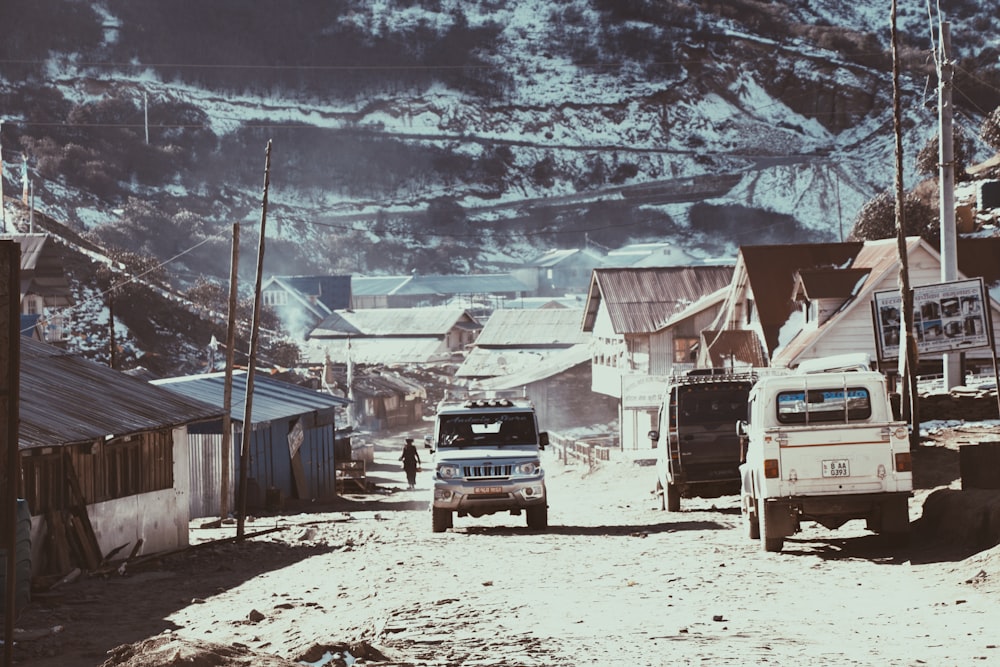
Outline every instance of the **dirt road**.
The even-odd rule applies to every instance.
[[[174,665],[187,654],[203,661],[182,664],[263,664],[263,654],[321,665],[324,653],[369,657],[356,664],[541,666],[705,664],[844,665],[959,665],[1000,663],[1000,546],[961,561],[962,553],[916,536],[909,547],[893,550],[854,521],[834,532],[813,526],[787,541],[783,554],[766,554],[743,533],[736,497],[685,500],[682,513],[663,512],[652,495],[653,469],[627,461],[607,463],[594,471],[546,457],[551,501],[548,532],[529,532],[522,517],[459,518],[447,533],[431,533],[428,472],[419,475],[417,491],[408,491],[394,450],[379,451],[370,476],[382,493],[352,497],[338,510],[257,519],[247,531],[287,526],[241,545],[216,545],[162,561],[156,568],[72,584],[60,597],[34,603],[24,622],[63,630],[22,646],[22,664],[71,667],[101,664],[110,647],[160,635],[160,647],[122,652],[107,665]],[[193,531],[193,542],[224,537],[225,529]],[[910,520],[918,520],[926,488],[914,498]]]

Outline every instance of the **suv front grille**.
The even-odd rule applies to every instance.
[[[509,478],[512,474],[514,465],[509,464],[501,464],[497,465],[485,465],[463,466],[463,477],[467,479],[504,479]]]

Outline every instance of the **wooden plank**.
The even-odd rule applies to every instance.
[[[64,473],[71,493],[69,510],[73,517],[73,529],[78,538],[88,569],[95,569],[100,563],[102,559],[98,542],[88,515],[86,501],[81,490],[78,478],[71,458],[67,452],[65,459],[65,466]]]
[[[66,538],[66,527],[59,511],[48,510],[45,515],[49,541],[49,551],[48,555],[49,561],[56,573],[61,575],[71,571],[73,566],[70,556],[70,548]]]

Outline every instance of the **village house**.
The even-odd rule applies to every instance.
[[[537,296],[556,296],[585,292],[588,287],[592,270],[602,264],[603,255],[588,248],[582,249],[555,249],[547,251],[525,263],[524,267],[514,271],[513,275],[530,287]]]
[[[529,310],[512,308],[495,311],[485,323],[482,330],[455,374],[456,378],[472,380],[513,374],[538,366],[548,358],[568,349],[575,348],[584,350],[589,358],[590,335],[580,329],[584,311],[580,308],[567,308],[557,306]]]
[[[254,378],[247,469],[247,508],[258,508],[287,499],[328,500],[336,495],[336,464],[341,460],[350,460],[349,434],[337,432],[337,424],[347,425],[344,409],[349,402],[341,397],[276,380],[258,373]],[[188,432],[191,517],[219,516],[222,505],[222,477],[225,469],[228,480],[226,505],[234,511],[239,478],[243,429],[246,411],[247,372],[237,370],[232,376],[230,417],[232,426],[230,457],[223,457],[223,418],[193,426]],[[183,397],[213,406],[222,413],[225,406],[225,372],[152,380],[153,385]]]
[[[301,348],[307,364],[340,363],[393,364],[442,362],[461,354],[474,341],[483,326],[462,307],[438,306],[419,308],[391,308],[336,311],[311,331]]]
[[[44,233],[27,234],[3,235],[2,238],[20,244],[20,294],[21,312],[26,318],[25,325],[36,329],[42,340],[51,344],[61,344],[67,332],[66,308],[74,303],[64,269],[65,259],[62,246],[56,238]]]
[[[721,305],[733,271],[731,266],[705,266],[692,267],[602,268],[594,270],[582,325],[583,331],[592,333],[592,391],[615,398],[619,402],[621,446],[626,449],[641,449],[651,446],[646,434],[652,427],[665,381],[670,375],[695,368],[701,329],[713,321]]]
[[[32,517],[32,568],[34,574],[65,574],[75,565],[92,570],[113,550],[124,547],[126,553],[151,554],[188,545],[190,479],[188,452],[188,430],[203,422],[220,418],[222,411],[211,405],[183,397],[143,381],[22,336],[21,347],[19,448],[23,497],[27,500]],[[84,556],[84,562],[73,563],[71,545]]]
[[[390,429],[397,430],[411,426],[415,427],[423,425],[427,391],[422,385],[382,366],[352,366],[349,372],[346,364],[326,363],[324,371],[324,384],[337,394],[349,398],[349,426],[374,431]]]
[[[349,308],[351,304],[351,276],[272,276],[261,286],[261,302],[275,312],[291,336],[301,338],[335,310]]]
[[[701,365],[719,365],[723,363],[793,367],[808,359],[851,352],[867,352],[875,362],[879,357],[872,306],[875,293],[898,291],[899,262],[896,238],[862,242],[741,247],[732,283],[719,319],[702,332]],[[968,239],[957,243],[957,259],[960,278],[983,278],[987,287],[1000,283],[1000,239]],[[908,268],[911,287],[942,283],[939,251],[920,237],[906,238]],[[990,366],[992,356],[989,348],[964,351],[968,366]],[[940,373],[940,354],[921,356],[919,373]],[[1000,322],[1000,306],[995,286],[990,304],[994,331]],[[893,358],[883,370],[891,372],[897,364]]]

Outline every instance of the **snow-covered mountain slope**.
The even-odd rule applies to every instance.
[[[97,31],[78,18],[76,39],[63,35],[29,62],[29,76],[16,77],[14,46],[4,51],[4,161],[25,150],[36,178],[39,207],[99,237],[108,226],[125,228],[112,237],[121,244],[153,225],[171,244],[134,239],[141,250],[165,256],[212,235],[226,235],[232,221],[259,222],[265,143],[273,140],[269,201],[273,237],[269,269],[276,273],[489,270],[551,246],[616,245],[639,239],[671,240],[689,250],[714,255],[745,243],[843,239],[864,202],[893,184],[894,154],[889,12],[886,2],[718,2],[483,0],[340,0],[323,4],[231,1],[175,3],[169,10],[149,0],[100,0],[89,4]],[[957,125],[974,137],[981,117],[1000,101],[996,39],[1000,22],[988,4],[968,1],[950,10],[953,52],[966,76],[956,83]],[[938,30],[924,7],[906,6],[899,11],[903,70],[904,161],[908,187],[918,180],[912,157],[938,130],[931,36]],[[85,17],[87,2],[14,2],[24,25],[42,24],[66,6]],[[190,257],[179,260],[188,274],[224,275],[224,267]],[[150,202],[162,215],[153,222],[136,220],[127,197]],[[150,144],[143,147],[144,113],[148,107]]]

